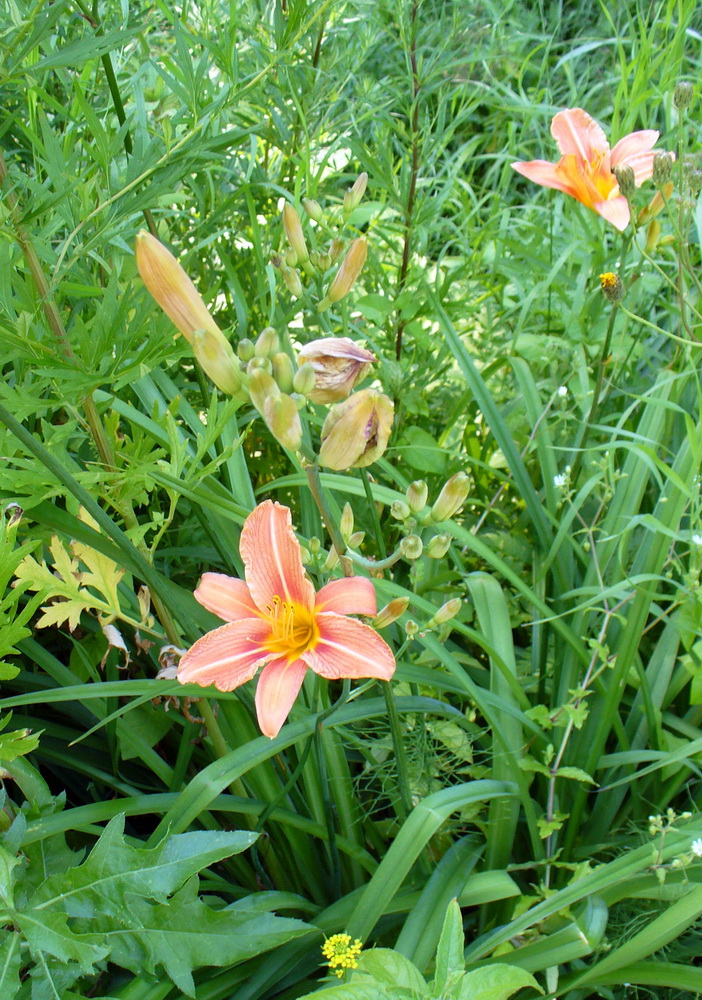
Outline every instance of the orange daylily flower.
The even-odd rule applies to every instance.
[[[205,573],[194,595],[198,602],[228,623],[201,637],[180,660],[177,677],[182,683],[213,684],[221,691],[230,691],[252,678],[260,665],[264,667],[258,681],[255,700],[259,725],[264,735],[274,739],[285,721],[301,687],[307,668],[328,679],[351,678],[391,679],[395,669],[395,659],[389,646],[373,629],[348,615],[376,615],[375,589],[370,579],[355,577],[330,581],[316,593],[304,571],[299,543],[293,532],[289,508],[268,500],[258,505],[244,523],[239,547],[245,568],[245,582],[219,573]]]
[[[622,232],[630,222],[630,212],[627,200],[620,192],[614,170],[623,167],[632,167],[636,187],[653,175],[654,147],[660,132],[653,130],[645,130],[632,133],[621,139],[611,150],[603,130],[583,109],[573,108],[558,112],[552,120],[551,132],[562,155],[557,164],[539,160],[510,164],[517,172],[538,184],[559,190],[575,198],[599,214]]]

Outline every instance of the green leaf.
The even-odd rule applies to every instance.
[[[3,938],[0,944],[0,996],[5,1000],[13,1000],[20,987],[20,958],[21,936],[15,932],[3,932]]]
[[[152,903],[134,896],[129,899],[130,927],[118,927],[110,915],[97,921],[110,948],[112,961],[136,973],[144,970],[153,974],[159,964],[181,991],[189,996],[194,996],[193,969],[205,966],[231,966],[313,931],[309,925],[296,919],[279,917],[269,913],[252,915],[233,906],[216,911],[197,897],[198,879],[194,876],[167,904]]]
[[[412,426],[407,429],[399,446],[402,458],[414,469],[425,474],[444,474],[446,467],[446,453],[431,434],[419,426]]]
[[[376,948],[362,953],[358,960],[358,969],[353,971],[351,978],[352,984],[370,981],[383,986],[405,988],[412,997],[424,997],[427,992],[427,985],[425,979],[413,963],[397,952],[390,949],[380,948]]]
[[[126,897],[130,894],[164,900],[194,874],[207,867],[247,848],[256,840],[257,835],[249,832],[198,831],[170,836],[153,849],[136,848],[126,844],[123,837],[124,814],[120,814],[110,821],[85,862],[64,875],[52,876],[41,885],[31,903],[38,909],[57,907],[74,917],[91,917],[106,910],[115,914],[128,915],[132,904]]]
[[[465,970],[464,953],[464,937],[461,912],[458,902],[454,899],[449,903],[437,949],[435,976],[432,989],[436,995],[446,992]]]
[[[299,1000],[406,1000],[412,1000],[412,994],[406,989],[384,987],[376,984],[359,982],[353,983],[336,985],[303,995]]]
[[[584,770],[576,767],[567,766],[559,768],[556,772],[556,777],[563,778],[568,778],[586,782],[592,784],[596,784],[593,778]]]
[[[543,991],[532,975],[524,970],[517,967],[504,964],[492,964],[466,973],[456,994],[456,1000],[505,1000],[519,989],[530,987],[543,994]]]
[[[65,913],[44,911],[33,909],[15,912],[13,920],[23,933],[33,955],[37,957],[43,953],[53,956],[63,963],[76,962],[83,972],[87,973],[91,971],[94,964],[107,956],[109,949],[104,943],[102,935],[87,933],[75,933],[68,926],[68,917]]]

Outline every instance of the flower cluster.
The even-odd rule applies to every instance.
[[[358,939],[352,940],[349,934],[340,933],[326,939],[322,948],[322,952],[331,970],[341,979],[346,969],[354,969],[358,967],[358,958],[362,949],[362,942]]]

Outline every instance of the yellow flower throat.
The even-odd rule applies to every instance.
[[[266,609],[271,627],[271,636],[265,645],[269,651],[279,656],[285,656],[291,661],[299,658],[303,653],[313,649],[319,638],[319,631],[313,613],[297,603],[283,601],[277,594]]]

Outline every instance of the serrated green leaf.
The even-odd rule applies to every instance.
[[[454,899],[449,903],[437,948],[435,977],[432,989],[437,995],[448,990],[465,969],[464,954],[464,937],[461,912],[458,902]]]
[[[232,909],[214,910],[197,897],[198,880],[195,876],[165,904],[149,902],[133,895],[129,901],[130,927],[116,927],[114,921],[108,917],[97,921],[111,950],[112,961],[136,973],[145,970],[153,974],[159,964],[181,991],[189,996],[194,996],[193,970],[203,966],[231,966],[283,944],[292,939],[312,932],[313,928],[304,922],[267,913],[252,916]]]
[[[426,981],[414,964],[402,955],[390,949],[376,948],[361,953],[358,960],[358,968],[352,972],[351,984],[371,982],[387,987],[397,987],[408,991],[408,995],[417,998],[425,996],[427,992]]]
[[[101,935],[90,933],[76,933],[68,927],[68,916],[63,913],[33,909],[15,912],[13,919],[25,937],[32,953],[36,957],[43,953],[53,956],[63,963],[75,962],[83,972],[90,973],[95,963],[106,957],[109,951]]]
[[[521,968],[504,964],[492,964],[466,973],[456,994],[456,1000],[505,1000],[519,989],[530,987],[543,994],[543,991],[532,975]]]
[[[412,1000],[413,993],[405,988],[395,988],[382,986],[377,984],[361,982],[335,985],[303,995],[299,1000]]]
[[[50,877],[39,888],[30,903],[41,910],[57,907],[72,916],[85,918],[106,912],[124,918],[132,904],[125,899],[128,894],[164,901],[190,877],[205,868],[245,849],[255,842],[257,835],[249,832],[233,831],[198,831],[170,836],[153,849],[136,848],[126,844],[123,837],[124,815],[120,814],[112,819],[84,862],[64,875]]]

